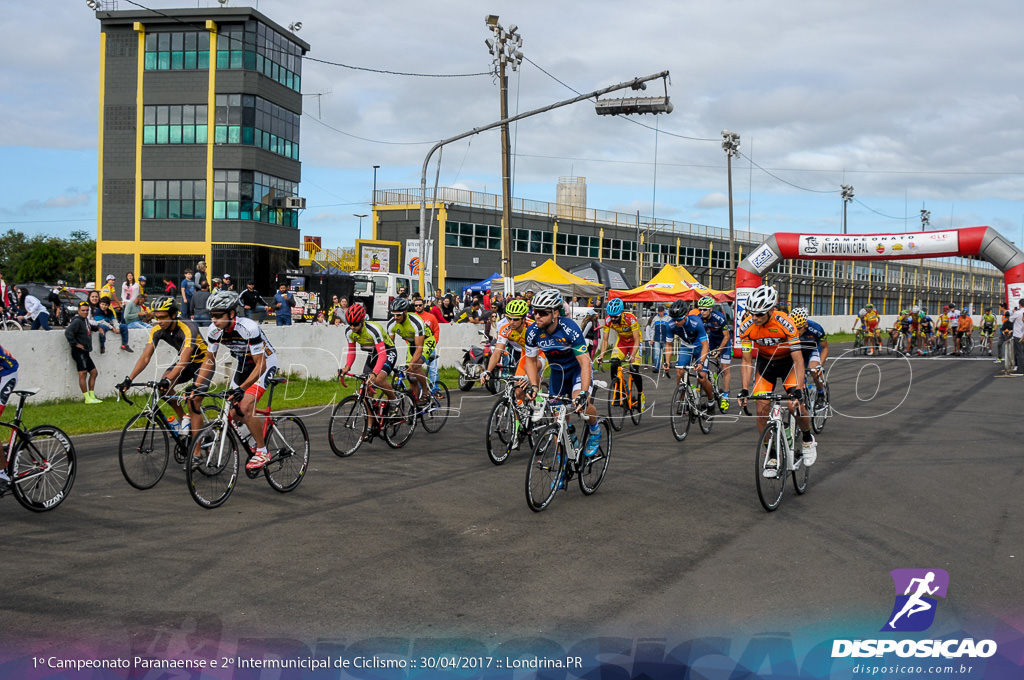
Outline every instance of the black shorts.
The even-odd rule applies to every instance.
[[[757,378],[755,382],[755,393],[759,392],[756,386],[768,384],[774,389],[775,384],[780,380],[784,381],[794,369],[792,355],[771,360],[758,358],[755,363],[755,374]]]
[[[76,347],[72,347],[71,351],[73,359],[76,365],[76,370],[79,372],[88,372],[96,369],[96,367],[92,360],[89,352]]]
[[[385,374],[390,375],[397,363],[397,348],[392,346],[385,349],[385,359],[382,370]],[[376,351],[368,353],[366,362],[364,366],[363,373],[369,374],[376,365],[378,358],[378,353]]]
[[[194,362],[188,364],[180,373],[176,381],[175,385],[184,385],[194,380],[200,369],[203,364]],[[170,372],[174,369],[173,365],[163,372],[163,377],[167,377]]]

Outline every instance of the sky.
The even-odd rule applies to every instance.
[[[248,4],[283,26],[301,21],[300,37],[312,45],[303,66],[300,194],[308,199],[299,224],[304,235],[321,235],[325,247],[351,246],[360,230],[357,215],[369,213],[375,171],[378,189],[418,188],[425,154],[433,143],[499,119],[499,88],[492,76],[485,14],[497,14],[504,26],[518,25],[525,62],[509,79],[511,112],[527,111],[626,80],[668,70],[673,113],[661,116],[599,117],[586,101],[520,121],[512,130],[515,197],[553,202],[559,177],[586,177],[589,207],[728,228],[727,171],[720,133],[727,129],[741,134],[740,156],[732,161],[735,228],[761,232],[842,233],[842,183],[855,187],[846,217],[850,233],[882,233],[921,229],[920,209],[931,210],[931,228],[989,225],[1024,245],[1024,132],[1021,95],[1024,83],[1024,4],[1014,0],[967,3],[944,0],[864,0],[854,3],[659,0],[563,2],[450,0],[376,3],[329,0],[230,0],[230,4]],[[84,0],[1,1],[0,28],[6,38],[0,45],[0,156],[4,199],[0,205],[0,229],[65,236],[78,229],[96,233],[99,23]],[[501,177],[499,133],[491,130],[444,148],[439,184],[499,194]],[[116,9],[218,7],[216,0],[116,0]],[[656,80],[643,95],[661,95],[663,86]]]

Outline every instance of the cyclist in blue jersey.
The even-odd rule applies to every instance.
[[[814,321],[809,319],[809,311],[805,308],[799,307],[793,309],[790,315],[796,325],[801,349],[804,359],[804,364],[811,373],[815,382],[819,389],[822,387],[820,376],[816,368],[823,367],[829,353],[829,348],[826,333],[821,325]]]
[[[729,408],[729,400],[730,370],[732,350],[731,333],[728,318],[721,312],[714,309],[714,298],[709,295],[700,298],[696,304],[708,338],[711,356],[718,356],[722,367],[720,387],[723,391],[719,407],[724,414]]]
[[[17,375],[19,364],[10,352],[0,346],[0,415],[1,417],[10,396],[17,384]],[[6,448],[0,448],[0,458],[3,465],[0,469],[0,491],[4,491],[11,484],[6,471]]]
[[[698,383],[707,396],[709,404],[715,404],[713,389],[706,371],[706,362],[709,351],[709,340],[702,320],[699,314],[689,314],[686,302],[677,299],[669,308],[669,315],[673,322],[669,337],[676,337],[680,339],[680,345],[678,349],[676,366],[677,372],[677,384],[682,382],[685,368],[692,364],[697,368]]]
[[[585,456],[592,457],[598,452],[601,436],[598,424],[596,407],[591,398],[593,368],[584,337],[578,325],[572,319],[561,316],[563,301],[561,294],[556,289],[546,289],[537,293],[532,300],[535,323],[529,327],[524,340],[524,347],[526,355],[525,370],[530,383],[529,391],[531,397],[535,395],[540,383],[540,365],[539,352],[543,352],[550,366],[550,394],[558,396],[571,396],[575,403],[577,412],[584,411],[588,417],[589,434],[584,451]]]

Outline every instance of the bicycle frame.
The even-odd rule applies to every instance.
[[[182,436],[175,427],[173,427],[162,410],[161,405],[168,404],[173,400],[185,400],[181,396],[173,394],[161,395],[159,382],[148,381],[143,383],[130,383],[129,389],[133,387],[145,387],[151,390],[146,405],[141,412],[150,414],[161,422],[179,445],[185,447],[188,442],[189,435]],[[119,391],[117,397],[118,402],[122,399],[131,406],[135,403],[123,392]]]

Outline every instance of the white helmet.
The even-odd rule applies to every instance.
[[[211,312],[224,311],[228,311],[236,308],[239,297],[237,293],[226,290],[218,290],[209,296],[206,304],[207,310]]]
[[[777,304],[778,294],[775,288],[767,285],[762,285],[755,289],[750,295],[747,300],[746,307],[746,311],[752,314],[760,314],[768,312]]]
[[[555,289],[544,289],[537,293],[531,300],[532,307],[536,309],[557,309],[561,312],[563,301],[561,293]]]

